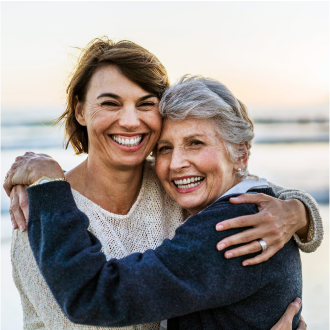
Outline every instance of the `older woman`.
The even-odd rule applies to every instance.
[[[219,239],[241,231],[241,229],[218,232],[214,230],[218,222],[234,217],[258,213],[257,207],[252,204],[233,205],[228,199],[246,193],[262,193],[275,196],[266,180],[248,176],[247,164],[250,145],[253,135],[253,125],[244,106],[235,98],[225,86],[213,80],[192,77],[183,79],[165,93],[161,103],[161,112],[164,118],[163,131],[157,146],[156,171],[168,194],[192,215],[177,229],[173,240],[166,240],[158,248],[141,253],[135,253],[124,258],[107,260],[101,249],[101,242],[87,230],[90,221],[76,206],[67,182],[50,182],[29,188],[30,214],[28,229],[29,238],[36,261],[54,296],[64,312],[72,322],[104,326],[122,326],[157,321],[168,317],[168,329],[269,329],[281,316],[290,302],[297,296],[301,296],[301,268],[298,248],[292,238],[281,250],[265,263],[249,267],[241,267],[242,257],[227,260],[214,247]],[[293,320],[293,327],[297,328],[299,315]]]

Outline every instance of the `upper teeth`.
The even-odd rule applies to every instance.
[[[188,178],[181,180],[174,180],[174,183],[181,189],[186,188],[190,188],[198,185],[203,178],[204,177],[191,177],[193,178]]]
[[[134,138],[131,139],[127,138],[123,138],[117,137],[113,135],[112,134],[112,139],[116,141],[119,144],[125,146],[136,146],[141,142],[142,138],[142,136],[141,136]]]

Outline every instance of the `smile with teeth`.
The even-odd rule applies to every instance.
[[[180,189],[188,189],[196,186],[200,184],[204,179],[204,177],[201,177],[198,176],[194,177],[188,178],[181,180],[174,180],[175,185]]]
[[[136,146],[140,144],[142,140],[142,135],[135,138],[121,137],[123,138],[118,137],[114,135],[111,135],[111,137],[114,141],[123,146],[131,147]]]

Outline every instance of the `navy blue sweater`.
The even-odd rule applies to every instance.
[[[125,326],[169,319],[168,330],[184,329],[191,330],[270,329],[279,319],[285,311],[289,303],[297,297],[301,297],[302,283],[299,250],[292,239],[278,253],[265,263],[247,267],[240,265],[246,256],[226,260],[223,252],[216,251],[217,241],[244,229],[235,229],[217,233],[215,226],[218,222],[226,219],[259,212],[254,204],[231,205],[228,196],[215,202],[200,213],[191,217],[176,230],[175,237],[171,240],[166,239],[158,248],[141,253],[135,253],[124,258],[106,261],[105,255],[100,252],[101,245],[98,239],[87,230],[89,223],[88,218],[76,207],[69,184],[65,182],[53,182],[28,188],[30,211],[28,226],[28,236],[38,266],[56,300],[67,317],[74,323],[98,326]],[[299,315],[293,320],[293,328],[297,328]],[[273,195],[271,188],[258,191]]]

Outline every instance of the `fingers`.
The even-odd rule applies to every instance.
[[[24,216],[26,222],[28,221],[29,213],[28,197],[26,189],[28,187],[27,185],[23,186],[24,185],[18,185],[16,189],[18,190],[16,191],[19,197],[19,204]]]
[[[256,194],[243,194],[239,196],[230,198],[230,202],[234,204],[251,203],[259,205],[260,204],[264,202],[266,202],[272,199],[274,197],[260,193]]]
[[[254,241],[250,243],[245,245],[244,245],[232,250],[226,251],[224,255],[228,259],[235,257],[236,257],[249,254],[254,253],[261,251],[261,246],[259,242],[258,241]]]
[[[6,175],[5,180],[3,186],[4,190],[5,190],[8,197],[10,197],[10,194],[13,186],[11,182],[10,170],[9,170]]]
[[[257,214],[242,216],[222,221],[216,225],[216,230],[218,231],[222,231],[230,229],[237,228],[248,227],[253,226],[262,222],[262,218],[259,213],[255,213]]]
[[[291,330],[292,328],[292,322],[294,317],[299,311],[301,307],[301,301],[298,297],[295,301],[290,304],[281,318],[271,330]],[[303,328],[299,329],[299,327],[297,328],[300,330],[306,329],[307,328]]]
[[[258,255],[253,258],[248,259],[243,261],[242,264],[244,266],[249,266],[261,263],[266,261],[274,255],[278,250],[276,250],[273,248],[268,248],[267,250]]]
[[[26,190],[24,186],[15,186],[12,190],[12,191],[10,195],[10,214],[13,227],[15,229],[19,227],[21,231],[25,231],[26,229],[26,221],[28,218],[28,200]]]
[[[261,229],[252,228],[243,231],[231,236],[229,236],[220,241],[217,245],[217,249],[220,251],[228,247],[244,243],[248,243],[254,241],[255,241],[261,238],[267,242],[268,246],[272,245],[269,243],[274,243],[275,241],[275,237],[270,237],[269,233],[268,232]],[[265,239],[268,238],[267,240]]]
[[[300,317],[299,323],[297,329],[298,330],[305,330],[307,329],[307,325],[304,320],[302,314]]]
[[[289,321],[291,325],[294,317],[299,311],[301,307],[301,300],[298,298],[296,298],[294,302],[290,303],[285,313],[282,317],[285,321]]]

